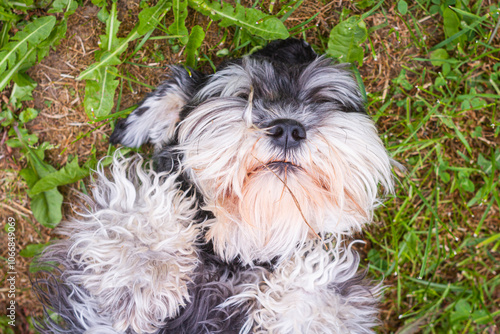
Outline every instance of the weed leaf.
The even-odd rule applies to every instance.
[[[107,51],[102,54],[100,61],[93,64],[87,69],[80,74],[77,78],[77,80],[90,79],[94,73],[94,72],[104,66],[113,65],[119,65],[121,62],[118,56],[126,50],[129,42],[141,36],[137,33],[137,29],[133,29],[126,38],[121,40],[119,46],[112,51]]]
[[[165,0],[160,0],[156,6],[142,10],[138,15],[139,19],[139,26],[137,30],[137,33],[142,36],[156,27],[159,23],[159,19],[169,10],[172,5],[169,1]]]
[[[50,244],[51,243],[40,244],[42,243],[38,244],[30,244],[28,245],[23,249],[19,252],[19,255],[24,256],[22,257],[30,258],[34,257],[39,254],[42,250]]]
[[[31,108],[27,108],[21,112],[19,116],[19,121],[23,123],[26,123],[34,119],[38,116],[38,111],[35,109]]]
[[[20,68],[33,53],[34,53],[35,49],[30,49],[29,51],[25,53],[25,54],[9,71],[5,73],[0,76],[0,91],[4,89],[8,84],[13,76],[20,70]]]
[[[119,44],[119,40],[116,35],[117,35],[118,30],[121,23],[117,18],[117,12],[116,3],[113,3],[111,11],[106,22],[106,34],[100,36],[100,49],[106,51],[111,51]]]
[[[406,1],[404,0],[400,0],[398,3],[397,8],[398,6],[398,10],[402,15],[406,15],[408,10],[408,5]]]
[[[68,184],[73,183],[89,175],[90,171],[89,168],[80,167],[78,163],[78,157],[75,157],[72,161],[67,164],[62,168],[42,178],[35,183],[29,192],[30,197],[38,194],[55,188],[59,186]]]
[[[29,42],[30,52],[32,52],[34,47],[49,36],[56,22],[56,18],[53,16],[46,16],[35,20],[26,26],[23,30],[19,32],[12,38],[13,42],[8,43],[3,49],[7,51],[0,53],[0,75],[5,69],[8,63],[9,67],[16,66],[16,54],[25,55],[23,59],[25,59],[28,51],[28,44]],[[0,90],[6,86],[1,86]],[[21,61],[17,62],[18,66]]]
[[[185,36],[178,39],[182,42],[180,43],[186,44],[188,41],[188,30],[185,25],[185,21],[187,17],[187,4],[188,4],[187,0],[184,1],[180,0],[173,0],[173,5],[172,5],[174,16],[174,22],[169,26],[168,31],[170,35],[179,35]]]
[[[449,55],[445,49],[437,49],[432,52],[431,52],[430,56],[431,60],[431,64],[434,66],[440,66],[444,64],[444,62],[439,60],[444,60],[449,59]]]
[[[458,16],[453,10],[448,7],[443,11],[444,30],[445,34],[445,36],[448,38],[460,32],[460,20]],[[453,44],[455,44],[459,42],[462,44],[466,40],[466,36],[462,35],[454,41],[453,40]]]
[[[350,63],[358,60],[359,65],[362,65],[363,61],[363,49],[359,45],[365,41],[368,36],[367,28],[363,20],[361,20],[359,16],[352,16],[340,23],[332,29],[329,39],[327,54],[335,58],[344,63],[346,62]]]
[[[114,79],[117,77],[112,73],[113,67],[109,66],[98,68],[98,70],[93,73],[96,79],[97,80],[87,80],[85,88],[84,108],[86,113],[90,120],[94,120],[99,117],[105,116],[109,114],[114,104],[114,97],[116,88],[118,87],[119,81]]]
[[[246,30],[250,33],[269,40],[278,39],[286,39],[289,35],[288,31],[282,22],[275,17],[267,15],[256,9],[252,8],[246,8],[239,4],[236,4],[236,9],[227,3],[215,1],[189,0],[189,5],[194,9],[216,21],[220,21],[218,26],[223,27],[235,26],[240,27]]]
[[[197,25],[192,28],[186,47],[186,66],[193,68],[195,67],[196,52],[201,45],[205,37],[205,33],[201,27]]]
[[[61,209],[63,197],[55,187],[54,189],[35,195],[31,198],[31,209],[35,218],[45,227],[53,228],[61,221],[62,217]],[[30,168],[26,168],[20,171],[21,177],[25,180],[29,187],[31,187],[39,181],[39,176],[36,171]]]
[[[44,226],[50,228],[55,228],[62,218],[61,206],[62,208],[63,197],[58,190],[55,188],[48,191],[38,194],[31,198],[31,209],[36,219]]]
[[[55,0],[52,4],[52,8],[47,12],[50,13],[59,13],[64,12],[64,18],[66,18],[70,15],[74,13],[78,7],[77,1],[73,0]]]

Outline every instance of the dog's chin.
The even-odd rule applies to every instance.
[[[324,189],[299,166],[288,162],[274,161],[249,172],[240,196],[224,196],[213,203],[209,203],[206,209],[212,210],[216,218],[207,223],[208,230],[206,238],[213,241],[215,252],[228,261],[238,258],[243,264],[276,260],[282,260],[290,256],[297,246],[309,239],[317,237],[317,233],[322,231],[325,214],[333,201],[330,194]]]

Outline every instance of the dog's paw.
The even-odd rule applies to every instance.
[[[112,178],[108,178],[103,171],[99,172],[98,185],[94,190],[95,205],[93,211],[82,215],[84,219],[65,224],[64,231],[70,236],[68,258],[77,264],[80,270],[70,273],[67,280],[84,287],[96,301],[100,312],[111,320],[113,326],[117,331],[124,332],[130,328],[138,333],[152,333],[164,324],[165,319],[176,316],[179,310],[189,299],[187,287],[191,274],[199,263],[195,242],[200,230],[196,223],[197,203],[194,197],[181,190],[175,174],[156,173],[149,167],[142,166],[142,159],[132,158],[127,159],[115,158],[112,168]]]

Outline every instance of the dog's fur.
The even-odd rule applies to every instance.
[[[45,332],[95,333],[371,333],[376,322],[378,287],[367,284],[357,272],[359,258],[341,239],[371,222],[374,208],[380,204],[377,187],[381,184],[386,194],[393,189],[391,161],[378,136],[373,122],[365,112],[358,86],[346,66],[334,65],[329,59],[317,56],[306,42],[291,39],[272,43],[255,54],[227,63],[211,76],[173,66],[171,78],[146,98],[128,118],[118,123],[111,138],[112,142],[136,148],[149,141],[155,148],[154,164],[144,163],[141,157],[124,158],[115,154],[110,177],[99,168],[92,199],[87,199],[88,209],[75,219],[62,225],[59,232],[69,237],[49,246],[41,260],[56,265],[58,269],[38,276],[33,285],[47,309],[59,313],[62,325],[48,318],[41,326]]]

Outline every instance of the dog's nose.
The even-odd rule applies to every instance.
[[[306,140],[306,131],[303,125],[296,121],[291,119],[276,119],[269,124],[269,130],[268,134],[272,139],[273,143],[278,146],[285,148],[285,149],[292,148],[299,146],[301,141]]]

